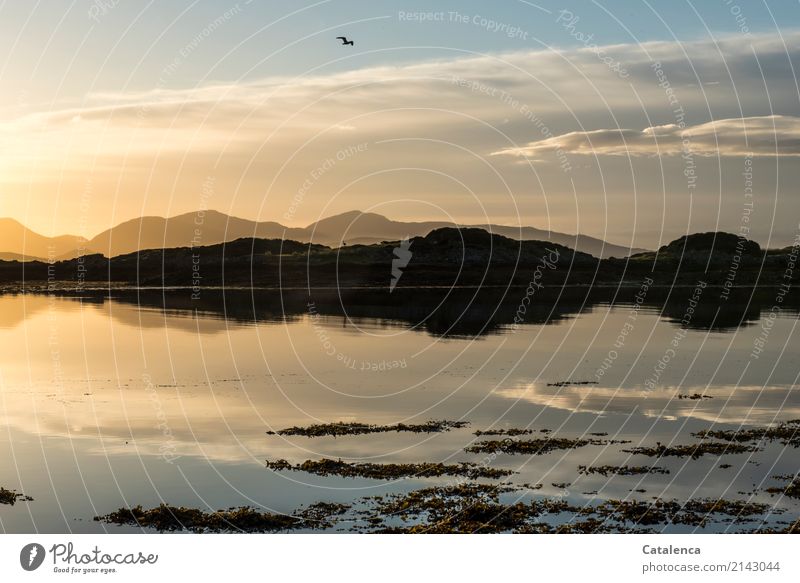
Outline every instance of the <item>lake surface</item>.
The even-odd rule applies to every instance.
[[[290,312],[273,296],[248,319],[249,291],[212,308],[171,301],[170,292],[156,292],[154,301],[135,301],[128,295],[70,297],[29,294],[0,294],[0,486],[23,492],[35,500],[0,506],[0,530],[7,532],[125,532],[139,529],[98,523],[92,518],[128,506],[154,507],[163,502],[211,510],[245,505],[281,513],[318,501],[354,502],[364,497],[411,490],[445,482],[449,478],[388,481],[315,476],[299,472],[267,470],[265,460],[285,459],[294,464],[325,457],[355,462],[479,462],[484,456],[463,451],[478,439],[475,430],[514,428],[549,429],[554,436],[576,438],[596,433],[632,443],[585,447],[532,456],[498,454],[491,467],[516,470],[511,482],[543,485],[528,496],[557,497],[579,505],[610,499],[667,499],[718,498],[765,502],[771,507],[750,528],[798,519],[798,500],[766,493],[775,476],[800,470],[799,450],[771,442],[755,453],[657,460],[670,474],[622,476],[580,475],[577,466],[655,464],[654,459],[621,451],[627,447],[695,443],[692,431],[757,427],[800,418],[797,313],[743,306],[734,320],[742,325],[679,321],[689,304],[681,301],[666,313],[662,305],[638,305],[631,300],[533,308],[517,323],[469,304],[449,320],[427,312],[424,302],[398,309],[365,305],[356,294],[336,313],[327,302],[303,293]],[[432,419],[465,420],[468,427],[434,434],[384,433],[376,435],[314,438],[267,435],[268,431],[323,422],[420,423]],[[742,525],[715,522],[707,531],[735,531]],[[696,526],[669,525],[658,530],[690,533]],[[589,385],[553,385],[566,382],[597,382]],[[677,398],[697,394],[711,398]]]

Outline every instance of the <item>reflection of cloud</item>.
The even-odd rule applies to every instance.
[[[786,399],[793,389],[789,386],[685,387],[664,387],[654,391],[630,388],[587,386],[551,387],[541,384],[529,384],[498,391],[500,396],[510,399],[517,399],[544,406],[575,412],[601,414],[630,414],[634,412],[651,418],[672,419],[689,417],[710,422],[752,425],[772,423],[778,413],[777,421],[800,417],[800,407],[795,400]],[[697,400],[677,399],[678,395],[689,395],[696,393],[704,394],[714,398]]]
[[[149,393],[139,379],[119,379],[124,390],[116,390],[101,380],[65,380],[63,388],[55,389],[50,384],[21,387],[4,385],[4,423],[11,427],[56,439],[92,440],[101,439],[103,451],[117,453],[136,453],[140,455],[158,455],[166,451],[182,456],[200,456],[224,460],[252,459],[263,441],[264,424],[246,400],[239,397],[235,390],[239,383],[215,381],[213,394],[204,388],[202,380],[190,385],[173,386],[157,385]],[[31,413],[31,400],[35,403],[35,418]],[[84,392],[90,387],[92,392]]]
[[[787,116],[762,116],[718,120],[681,129],[678,125],[672,124],[650,127],[641,130],[623,129],[604,129],[581,132],[572,132],[533,142],[521,147],[501,149],[493,154],[536,157],[543,152],[558,151],[574,154],[587,154],[633,156],[679,155],[685,152],[706,156],[742,156],[751,154],[761,156],[800,156],[800,118]]]

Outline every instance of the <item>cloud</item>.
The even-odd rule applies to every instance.
[[[628,156],[672,156],[691,153],[703,156],[800,156],[800,117],[772,115],[755,117],[724,119],[687,127],[671,124],[649,127],[642,130],[624,129],[603,129],[588,131],[577,131],[532,142],[524,146],[498,150],[492,154],[537,158],[544,152],[558,152],[572,154]]]
[[[662,154],[680,153],[680,133],[671,104],[652,67],[655,61],[683,110],[695,125],[685,129],[699,155],[715,154],[717,138],[723,155],[749,151],[795,155],[797,119],[800,109],[789,97],[797,92],[787,66],[799,58],[800,31],[783,34],[790,49],[772,35],[753,36],[748,44],[734,37],[690,42],[658,42],[603,46],[603,53],[621,61],[630,75],[623,80],[588,49],[539,49],[487,55],[465,55],[425,62],[367,67],[351,71],[213,84],[184,88],[161,87],[144,91],[90,93],[82,105],[29,113],[21,118],[0,121],[0,153],[11,160],[34,159],[62,161],[64,156],[87,158],[136,155],[151,152],[189,154],[215,152],[234,145],[258,148],[268,142],[281,152],[292,152],[288,145],[310,139],[338,139],[336,134],[355,126],[361,135],[378,139],[436,133],[438,138],[455,142],[477,151],[521,155],[560,148],[575,153],[650,155],[656,151],[656,137]],[[495,130],[489,135],[478,135],[482,124]],[[587,131],[589,127],[647,128],[643,129],[603,129]],[[644,113],[652,128],[640,123]],[[750,143],[742,143],[745,129]]]

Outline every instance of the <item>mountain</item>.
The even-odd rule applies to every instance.
[[[82,239],[70,236],[47,238],[36,234],[11,219],[3,219],[16,225],[16,229],[3,234],[0,244],[0,251],[47,258],[70,259],[82,254],[97,253],[112,257],[147,249],[206,246],[246,238],[269,239],[284,239],[336,247],[355,244],[369,244],[427,235],[436,229],[454,227],[451,223],[434,221],[416,222],[393,221],[379,214],[353,211],[325,218],[302,228],[290,228],[273,221],[259,222],[230,216],[217,211],[210,210],[188,213],[169,218],[150,216],[129,220],[103,232],[81,245]],[[571,235],[528,227],[489,225],[461,225],[461,227],[478,228],[513,239],[550,241],[601,258],[626,256],[646,251],[607,243],[601,240],[583,235]],[[54,255],[47,252],[47,245],[54,243],[57,250]]]
[[[0,218],[0,257],[4,260],[18,260],[49,259],[63,258],[67,256],[75,256],[76,251],[87,241],[81,237],[70,235],[66,235],[55,237],[47,237],[39,234],[29,229],[14,219],[6,218]]]
[[[282,238],[303,240],[302,229],[287,228],[275,222],[257,222],[230,216],[213,210],[188,213],[169,218],[150,216],[129,220],[99,234],[87,243],[87,248],[92,252],[112,257],[141,250],[211,245],[243,238],[252,238],[273,239]]]
[[[370,244],[390,240],[397,240],[407,237],[424,236],[437,229],[453,227],[452,223],[439,221],[411,222],[394,221],[378,214],[352,211],[321,220],[306,227],[309,238],[313,232],[313,241],[325,245],[340,246],[343,240],[348,244]],[[488,224],[459,225],[463,228],[477,228],[512,239],[521,240],[550,241],[599,258],[624,257],[646,250],[611,244],[599,239],[583,235],[573,235],[539,229],[532,227],[519,227]]]
[[[17,261],[21,262],[38,261],[44,261],[44,258],[30,255],[25,255],[17,253],[9,252],[0,252],[0,260],[5,261]]]

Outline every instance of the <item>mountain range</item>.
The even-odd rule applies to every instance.
[[[357,244],[370,244],[428,235],[433,230],[455,226],[451,223],[431,221],[415,222],[394,221],[378,214],[353,211],[328,217],[302,228],[285,226],[277,222],[270,221],[258,222],[231,216],[213,210],[181,214],[170,218],[150,216],[129,220],[107,230],[90,239],[71,235],[47,237],[34,232],[15,220],[10,218],[0,219],[0,260],[63,260],[96,253],[111,257],[148,249],[206,246],[233,241],[241,238],[284,239],[302,242],[311,242],[333,247]],[[488,224],[458,226],[477,228],[518,240],[550,241],[600,258],[626,257],[646,250],[607,243],[603,240],[584,235],[574,235],[528,227],[518,227]]]
[[[526,293],[538,293],[546,288],[555,294],[566,286],[586,287],[655,285],[668,287],[719,287],[712,295],[727,299],[734,288],[771,289],[777,298],[777,285],[791,285],[800,278],[800,271],[793,269],[797,248],[763,250],[757,243],[743,244],[738,235],[720,232],[690,234],[664,246],[657,252],[646,252],[626,258],[600,259],[550,241],[519,241],[480,229],[445,227],[408,240],[405,257],[397,240],[367,245],[355,244],[338,247],[283,239],[242,238],[229,242],[189,247],[147,249],[109,258],[99,253],[50,263],[38,261],[0,261],[0,283],[16,288],[13,283],[34,291],[46,283],[47,289],[80,290],[87,286],[168,288],[198,295],[203,288],[297,289],[384,289],[390,294],[396,289],[511,288],[526,288]]]

